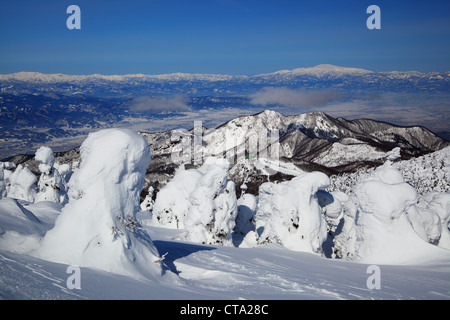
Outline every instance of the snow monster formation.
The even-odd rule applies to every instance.
[[[441,218],[430,210],[421,210],[417,206],[418,196],[416,190],[405,181],[400,171],[393,167],[391,161],[387,160],[385,164],[379,167],[367,178],[355,186],[349,201],[343,203],[344,213],[344,221],[341,232],[334,238],[334,248],[336,256],[347,260],[365,263],[404,264],[421,261],[426,261],[433,258],[448,255],[448,251],[427,242],[438,242],[442,232],[445,242],[447,234],[441,226]],[[442,215],[446,228],[447,216]],[[430,202],[430,205],[438,204],[437,200]],[[441,199],[445,201],[445,193]]]
[[[54,228],[48,231],[36,255],[47,260],[74,265],[97,268],[111,272],[139,277],[157,277],[161,275],[161,265],[154,262],[159,259],[159,254],[150,237],[136,220],[135,216],[139,209],[139,196],[144,184],[144,176],[150,161],[150,149],[145,140],[135,132],[127,129],[107,129],[90,134],[81,147],[81,164],[79,169],[75,171],[69,183],[71,198],[57,219]]]
[[[185,229],[183,239],[192,242],[207,244],[213,244],[232,245],[232,235],[237,214],[237,202],[234,182],[227,178],[229,162],[225,159],[211,157],[205,160],[204,164],[198,169],[179,170],[175,176],[157,195],[153,209],[153,221],[166,227]]]
[[[46,201],[51,201],[57,203],[65,204],[67,202],[66,187],[63,179],[61,175],[58,170],[54,167],[55,161],[54,156],[52,150],[48,147],[43,146],[36,150],[35,160],[39,162],[39,169],[41,173],[38,183],[38,192],[35,198],[35,202]]]
[[[327,235],[327,224],[318,201],[317,192],[322,189],[325,189],[330,183],[329,178],[324,174],[320,172],[311,172],[299,176],[289,181],[278,183],[267,182],[261,185],[259,189],[259,199],[258,208],[256,214],[256,229],[259,236],[258,243],[263,244],[275,242],[280,244],[289,249],[299,251],[318,253],[322,252],[322,244],[326,241]]]

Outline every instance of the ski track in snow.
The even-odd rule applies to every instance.
[[[7,299],[253,299],[450,299],[450,280],[448,276],[449,265],[435,266],[381,266],[381,290],[367,289],[366,281],[370,274],[366,273],[367,265],[336,260],[329,260],[313,254],[291,251],[276,245],[254,248],[239,248],[196,244],[158,237],[164,232],[163,228],[147,227],[150,234],[156,234],[154,242],[160,252],[168,252],[165,262],[167,269],[160,281],[138,280],[89,268],[81,268],[81,290],[66,288],[66,280],[71,275],[66,273],[67,266],[42,260],[23,254],[0,251],[0,298]]]
[[[19,255],[17,260],[6,257],[4,253],[0,253],[0,271],[1,275],[0,280],[1,287],[0,294],[0,298],[5,299],[43,299],[47,300],[60,299],[79,299],[84,297],[68,289],[66,285],[66,279],[64,274],[64,270],[58,270],[61,276],[54,276],[55,270],[48,270],[48,265],[44,260],[44,264],[27,261],[26,255],[23,260],[19,260],[23,255]]]
[[[66,272],[68,265],[46,261],[25,253],[0,250],[0,299],[56,299],[60,300],[79,299],[186,299],[190,300],[205,299],[283,299],[441,299],[450,300],[450,256],[443,256],[429,264],[417,265],[380,265],[381,289],[368,289],[366,282],[371,274],[367,273],[367,264],[325,258],[313,253],[292,251],[276,244],[272,244],[250,248],[240,248],[218,245],[208,245],[180,240],[184,230],[154,226],[144,212],[138,216],[149,224],[143,224],[143,228],[147,231],[160,255],[167,254],[162,262],[163,276],[155,279],[140,279],[85,267],[81,267],[81,289],[68,289],[67,280],[71,274]],[[32,239],[34,245],[39,246],[39,235]],[[39,217],[46,211],[42,208],[37,211]]]
[[[441,267],[433,266],[380,266],[382,286],[380,290],[368,289],[366,284],[367,278],[371,275],[366,272],[368,265],[324,258],[314,254],[291,251],[276,245],[254,248],[240,248],[182,243],[184,254],[177,252],[171,257],[172,250],[179,248],[180,243],[175,240],[158,238],[165,228],[147,227],[150,234],[156,235],[155,244],[161,252],[168,252],[166,259],[172,270],[178,274],[192,290],[211,290],[208,300],[214,297],[234,299],[450,299],[450,281],[448,277],[449,266],[445,264]]]

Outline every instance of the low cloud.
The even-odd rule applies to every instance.
[[[142,96],[133,98],[128,104],[129,110],[136,112],[146,112],[151,111],[155,112],[176,111],[187,111],[191,110],[191,107],[187,105],[188,101],[188,97],[181,95],[177,95],[172,97],[158,96],[153,97],[147,96]]]
[[[302,106],[321,106],[341,98],[341,94],[334,90],[310,91],[302,89],[292,89],[284,87],[266,87],[249,96],[251,103],[257,105],[271,105]]]

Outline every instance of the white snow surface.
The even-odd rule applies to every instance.
[[[350,163],[359,160],[363,161],[368,160],[382,159],[386,157],[386,152],[378,151],[376,148],[366,144],[360,143],[347,143],[337,142],[332,145],[330,149],[320,154],[317,158],[318,159],[315,163],[330,167],[332,167]]]
[[[145,140],[136,133],[125,129],[109,129],[90,134],[81,147],[81,165],[73,174],[69,184],[71,189],[69,203],[64,205],[49,201],[35,202],[7,197],[0,198],[0,299],[297,299],[450,299],[450,236],[448,226],[450,211],[450,192],[431,192],[421,195],[408,182],[401,170],[406,164],[392,163],[398,152],[392,152],[383,166],[359,176],[348,191],[325,191],[331,181],[323,172],[300,173],[290,181],[262,184],[258,197],[244,194],[237,201],[233,183],[227,178],[228,162],[214,158],[197,170],[179,170],[159,202],[157,197],[153,212],[139,211],[139,196],[144,184],[144,174],[150,160],[150,151]],[[161,208],[172,208],[179,217],[183,217],[183,225],[163,224],[154,216],[159,204]],[[67,268],[73,265],[80,266],[81,289],[69,289]],[[368,287],[371,264],[379,267],[380,289]],[[334,233],[332,257],[327,257],[323,250]],[[232,238],[230,231],[238,224],[239,237]],[[446,173],[448,159],[439,163]]]
[[[217,245],[205,245],[177,240],[182,230],[170,229],[149,225],[144,228],[150,235],[159,252],[168,254],[163,262],[164,273],[160,278],[139,279],[89,267],[81,267],[81,289],[68,289],[66,282],[71,274],[67,272],[68,264],[52,262],[28,255],[0,249],[0,298],[5,299],[129,299],[137,300],[148,299],[192,300],[253,299],[283,300],[296,299],[365,299],[450,299],[449,258],[444,256],[432,263],[409,265],[380,265],[381,289],[369,289],[366,284],[368,278],[371,274],[367,272],[368,264],[332,259],[326,259],[315,254],[289,250],[277,244],[264,245],[253,248],[239,248]],[[144,218],[149,212],[143,212],[138,215]]]

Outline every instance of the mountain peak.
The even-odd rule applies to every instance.
[[[364,75],[369,74],[374,72],[372,71],[359,68],[345,67],[337,66],[329,64],[320,64],[313,67],[302,68],[298,68],[290,70],[281,70],[271,73],[257,75],[254,77],[277,76],[285,76],[308,75],[321,76],[328,75],[332,75],[339,76],[347,74],[354,75]]]
[[[329,73],[352,74],[363,74],[372,73],[372,71],[367,70],[359,68],[344,67],[332,65],[330,64],[321,64],[314,67],[304,68],[300,68],[292,70],[292,72],[300,73],[321,74]]]

